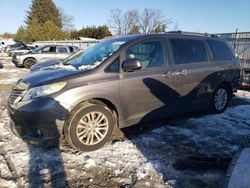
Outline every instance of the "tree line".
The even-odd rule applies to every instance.
[[[110,16],[108,21],[108,25],[96,26],[90,26],[84,27],[79,30],[74,29],[73,21],[73,17],[66,14],[63,9],[56,6],[52,0],[32,0],[32,3],[30,9],[27,13],[25,20],[25,24],[19,27],[15,35],[14,39],[29,42],[39,41],[46,40],[54,40],[77,39],[80,37],[94,38],[98,39],[102,39],[106,37],[112,36],[112,33],[119,36],[120,35],[134,34],[145,33],[154,33],[165,32],[168,28],[172,21],[171,19],[165,17],[161,11],[149,8],[145,9],[141,12],[136,9],[128,10],[124,12],[120,9],[112,9],[110,12]]]

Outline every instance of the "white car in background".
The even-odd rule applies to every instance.
[[[7,46],[5,42],[4,41],[0,41],[0,52],[4,52],[6,46]]]
[[[47,60],[51,59],[62,60],[66,58],[79,50],[78,47],[74,46],[58,45],[46,45],[35,49],[34,50],[24,54],[18,55],[19,54],[15,54],[12,56],[12,60],[14,64],[18,67],[24,67],[30,69],[32,65],[33,65],[42,60]]]

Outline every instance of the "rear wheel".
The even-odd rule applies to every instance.
[[[74,110],[69,119],[67,127],[65,127],[65,137],[69,144],[75,148],[82,151],[90,151],[98,149],[104,145],[108,141],[111,136],[114,125],[114,119],[111,111],[106,106],[98,104],[91,104],[89,103],[82,106],[78,107],[78,109]]]
[[[218,86],[214,92],[211,101],[211,105],[210,109],[212,113],[221,113],[225,111],[227,107],[229,101],[231,97],[229,88],[227,87],[223,84],[222,84]]]
[[[24,64],[23,62],[25,68],[30,69],[32,65],[33,66],[35,63],[36,65],[36,60],[32,58],[28,58],[24,60]]]

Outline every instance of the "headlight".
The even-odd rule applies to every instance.
[[[28,100],[33,99],[44,96],[54,93],[59,91],[65,87],[67,83],[65,82],[57,82],[59,83],[48,84],[50,85],[45,85],[37,87],[32,88],[28,90],[21,95],[23,95],[22,100]]]

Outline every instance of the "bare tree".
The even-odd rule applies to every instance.
[[[74,29],[74,23],[73,25],[74,19],[74,17],[65,13],[65,11],[61,8],[59,7],[60,18],[62,22],[62,29],[65,31],[70,31]]]
[[[12,38],[16,35],[8,32],[6,32],[1,35],[0,36],[1,36],[6,39],[11,38]]]
[[[124,24],[124,34],[135,34],[139,33],[139,11],[136,9],[132,9],[134,10],[129,10],[125,13],[123,22]]]
[[[172,20],[168,18],[164,18],[166,17],[162,14],[162,11],[148,8],[146,8],[141,15],[140,20],[140,27],[142,31],[142,33],[147,33],[164,32],[166,28],[167,29],[168,29],[168,25],[172,23]],[[161,28],[163,29],[160,29]]]
[[[123,17],[122,19],[123,15],[121,14],[123,14],[121,9],[112,9],[111,12],[110,19],[109,17],[109,22],[110,28],[114,30],[117,35],[121,35],[124,34],[123,29],[124,25],[123,24]]]
[[[173,30],[176,31],[180,29],[179,24],[179,22],[177,20],[174,25]]]
[[[167,18],[163,15],[162,11],[148,8],[141,13],[136,9],[128,10],[124,15],[121,9],[113,9],[111,10],[111,14],[109,20],[109,25],[110,27],[116,35],[146,33],[155,33],[164,32],[172,22],[172,20],[168,18]]]

